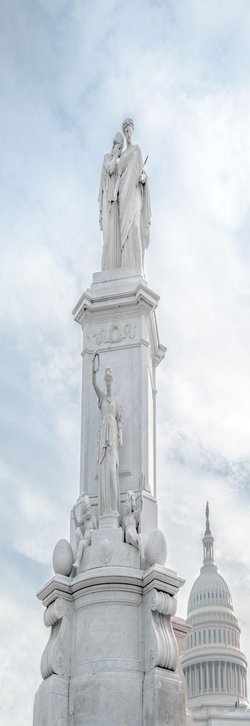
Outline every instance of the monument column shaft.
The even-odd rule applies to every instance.
[[[159,341],[155,312],[159,297],[150,290],[140,272],[136,268],[131,270],[119,268],[95,274],[90,289],[85,292],[73,312],[76,321],[80,323],[83,331],[83,344],[81,460],[80,491],[88,494],[93,505],[97,510],[98,484],[96,448],[100,418],[96,397],[91,382],[91,371],[94,352],[98,351],[100,358],[100,368],[97,381],[102,390],[104,373],[106,366],[111,366],[114,382],[113,393],[121,398],[123,425],[123,445],[119,452],[119,471],[120,499],[122,509],[125,500],[126,492],[132,489],[138,496],[141,491],[145,492],[146,502],[141,518],[148,519],[150,501],[156,500],[156,367],[163,358],[166,350]],[[150,526],[157,526],[156,504]]]

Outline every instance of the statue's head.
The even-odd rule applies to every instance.
[[[112,371],[110,367],[107,367],[105,371],[104,379],[106,383],[107,389],[107,393],[110,393],[111,391],[113,378]]]
[[[126,498],[125,506],[126,512],[133,512],[135,509],[135,496],[134,492],[129,490],[127,493]]]
[[[129,141],[131,140],[134,129],[134,123],[132,119],[127,117],[124,121],[122,125],[122,129],[127,141]]]
[[[114,152],[114,151],[117,146],[119,151],[118,156],[122,155],[121,154],[124,143],[124,140],[123,135],[120,131],[118,132],[117,132],[114,138],[112,148],[112,152]]]

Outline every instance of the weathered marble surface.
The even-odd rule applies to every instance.
[[[121,132],[117,132],[113,141],[111,152],[105,154],[102,167],[98,200],[99,202],[99,220],[100,228],[103,233],[103,248],[101,268],[103,270],[115,268],[121,266],[121,245],[119,215],[118,201],[114,199],[114,193],[118,175],[118,160],[121,154],[124,142],[123,136]]]
[[[97,446],[97,466],[98,488],[98,512],[99,516],[119,515],[120,505],[119,470],[119,449],[122,445],[122,409],[120,399],[112,393],[112,388],[113,376],[110,366],[106,367],[104,378],[106,385],[106,392],[101,391],[97,383],[97,373],[99,369],[99,365],[100,355],[96,353],[92,362],[92,381],[94,389],[98,399],[98,404],[101,414],[101,418],[98,431]],[[98,368],[95,366],[98,361]]]
[[[124,538],[125,542],[138,549],[142,557],[143,555],[143,545],[141,533],[139,532],[139,528],[141,517],[141,511],[143,503],[143,497],[141,496],[138,498],[140,503],[136,507],[136,500],[134,492],[128,491],[126,496],[122,526],[123,526]]]
[[[143,701],[144,705],[143,716],[143,726],[186,726],[186,710],[183,684],[180,678],[173,672],[165,671],[161,668],[156,668],[146,674],[144,682],[144,696]]]
[[[92,532],[97,529],[97,523],[95,515],[92,512],[91,504],[88,495],[82,494],[78,499],[72,510],[72,514],[75,526],[76,554],[74,565],[74,567],[79,568],[81,563],[84,550],[92,543]]]
[[[92,545],[85,553],[81,565],[80,572],[86,572],[92,569],[104,566],[114,566],[140,568],[140,556],[139,551],[124,543],[123,531],[121,527],[116,528],[107,526],[99,528],[94,534],[93,532]]]
[[[112,564],[112,558],[107,563],[99,560],[98,566],[88,569],[72,579],[57,575],[37,594],[45,607],[45,622],[51,629],[50,637],[42,659],[42,672],[44,680],[36,694],[34,714],[34,726],[99,726],[127,726],[164,725],[167,711],[171,714],[170,726],[184,726],[185,698],[182,681],[177,672],[178,649],[172,626],[172,617],[176,607],[175,596],[183,582],[173,571],[159,566],[152,567],[145,572],[128,561],[126,565]],[[122,541],[122,530],[107,527],[93,533],[96,540],[96,552],[100,549],[101,539],[106,530],[106,538],[115,546],[115,537],[119,550],[118,537],[125,550],[139,557],[138,550]],[[91,552],[93,544],[84,551],[84,558]],[[175,721],[172,715],[175,709]]]
[[[176,610],[176,596],[184,581],[164,565],[166,553],[165,541],[157,526],[156,473],[156,367],[165,356],[165,348],[160,344],[155,314],[159,297],[146,285],[141,263],[136,267],[106,270],[93,276],[92,286],[82,295],[74,310],[75,319],[83,329],[83,369],[80,491],[85,508],[79,517],[74,507],[71,514],[71,547],[76,556],[77,570],[74,566],[70,577],[57,573],[37,595],[45,607],[44,623],[49,630],[49,637],[41,662],[42,681],[35,698],[33,726],[160,726],[186,726],[186,707],[184,685],[178,668],[179,654],[172,623]],[[105,466],[100,478],[96,464],[96,445],[99,440],[98,461],[99,465],[102,426],[105,432],[101,449],[108,440],[118,465],[117,444],[122,443],[118,399],[123,403],[123,445],[119,452],[119,479],[112,476],[111,466]],[[99,353],[101,380],[106,369],[107,393],[101,394],[92,362],[95,351]],[[66,550],[65,561],[59,563],[61,572],[66,572],[66,555],[72,553]],[[96,394],[101,405],[101,426],[97,403]],[[102,409],[103,400],[108,403],[108,412]],[[111,368],[115,387],[111,392]],[[149,543],[144,554],[143,543]]]
[[[126,149],[122,153],[124,138],[120,131],[115,136],[110,154],[105,154],[102,168],[99,193],[99,219],[100,227],[103,232],[103,249],[101,269],[106,270],[119,267],[133,268],[138,267],[142,273],[144,265],[144,254],[149,244],[149,232],[151,216],[151,209],[147,175],[145,169],[145,165],[148,157],[143,161],[142,153],[140,147],[132,142],[134,124],[132,118],[125,118],[122,128],[126,141]]]
[[[97,349],[100,354],[100,368],[99,379],[103,379],[106,367],[111,367],[113,375],[113,394],[122,401],[123,417],[123,445],[119,452],[120,512],[123,516],[125,498],[128,490],[134,491],[137,497],[141,490],[148,495],[142,509],[141,525],[143,529],[147,522],[148,531],[157,525],[156,480],[156,368],[165,355],[165,348],[160,344],[155,314],[159,297],[149,289],[139,270],[126,270],[121,268],[117,270],[95,273],[91,287],[83,295],[74,309],[75,320],[80,323],[83,331],[82,372],[81,488],[89,497],[97,515],[98,478],[96,463],[96,444],[100,419],[95,392],[91,384],[93,355]]]
[[[35,696],[33,722],[34,726],[69,726],[69,679],[54,674],[42,682]]]
[[[133,144],[132,138],[134,129],[134,124],[132,119],[126,118],[123,123],[123,130],[126,140],[126,148],[121,156],[115,194],[118,194],[118,199],[120,226],[121,246],[121,266],[126,267],[132,267],[139,266],[142,270],[144,266],[144,256],[145,250],[149,245],[149,232],[151,216],[151,209],[147,176],[141,150],[137,144]]]

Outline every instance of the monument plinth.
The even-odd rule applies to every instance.
[[[123,544],[128,551],[126,564],[115,564],[116,555],[111,554],[112,538],[111,529],[106,538],[96,543],[100,566],[94,566],[72,579],[57,575],[37,594],[46,609],[45,624],[51,627],[50,639],[43,655],[41,667],[44,680],[36,694],[34,720],[35,726],[55,726],[73,724],[77,726],[112,726],[119,723],[123,726],[160,726],[168,722],[172,726],[184,726],[185,701],[183,681],[176,672],[179,658],[178,648],[171,621],[176,609],[175,595],[183,583],[172,570],[155,565],[144,572],[129,555],[130,545]],[[166,722],[167,712],[170,719]]]
[[[144,252],[148,244],[150,209],[148,184],[140,149],[131,142],[132,121],[128,118],[123,126],[128,148],[121,154],[123,138],[120,132],[116,135],[111,153],[104,157],[99,198],[104,244],[101,272],[94,274],[92,283],[72,311],[83,332],[81,458],[80,493],[71,513],[71,543],[61,539],[56,545],[53,562],[56,574],[37,595],[45,607],[44,623],[51,631],[42,659],[41,668],[43,681],[35,697],[33,726],[186,726],[185,690],[179,667],[179,652],[172,621],[176,611],[176,596],[184,581],[166,566],[166,545],[163,533],[158,530],[156,484],[156,368],[164,357],[166,349],[159,342],[156,313],[159,297],[148,286],[143,271]]]

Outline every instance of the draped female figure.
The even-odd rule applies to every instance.
[[[103,232],[103,248],[101,269],[104,270],[120,267],[121,263],[121,247],[118,208],[118,202],[113,200],[115,186],[118,175],[118,162],[123,146],[123,137],[121,132],[118,132],[114,138],[111,152],[105,154],[102,167],[98,200],[99,204],[99,220],[100,228]]]
[[[149,244],[149,229],[151,214],[151,210],[147,176],[144,169],[142,154],[139,145],[132,145],[132,137],[134,126],[132,119],[125,119],[122,127],[126,139],[127,145],[125,150],[121,155],[119,166],[119,174],[114,193],[114,201],[118,198],[119,204],[120,233],[121,239],[121,267],[139,267],[143,270],[144,262],[144,253]]]
[[[121,404],[118,398],[112,394],[112,372],[110,368],[106,368],[105,375],[105,379],[107,392],[103,393],[98,387],[96,379],[96,374],[99,367],[99,357],[97,353],[93,358],[92,373],[92,380],[94,388],[98,398],[98,403],[101,413],[101,418],[98,441],[97,462],[99,490],[99,515],[118,515],[119,511],[119,447],[122,446],[122,415]]]

